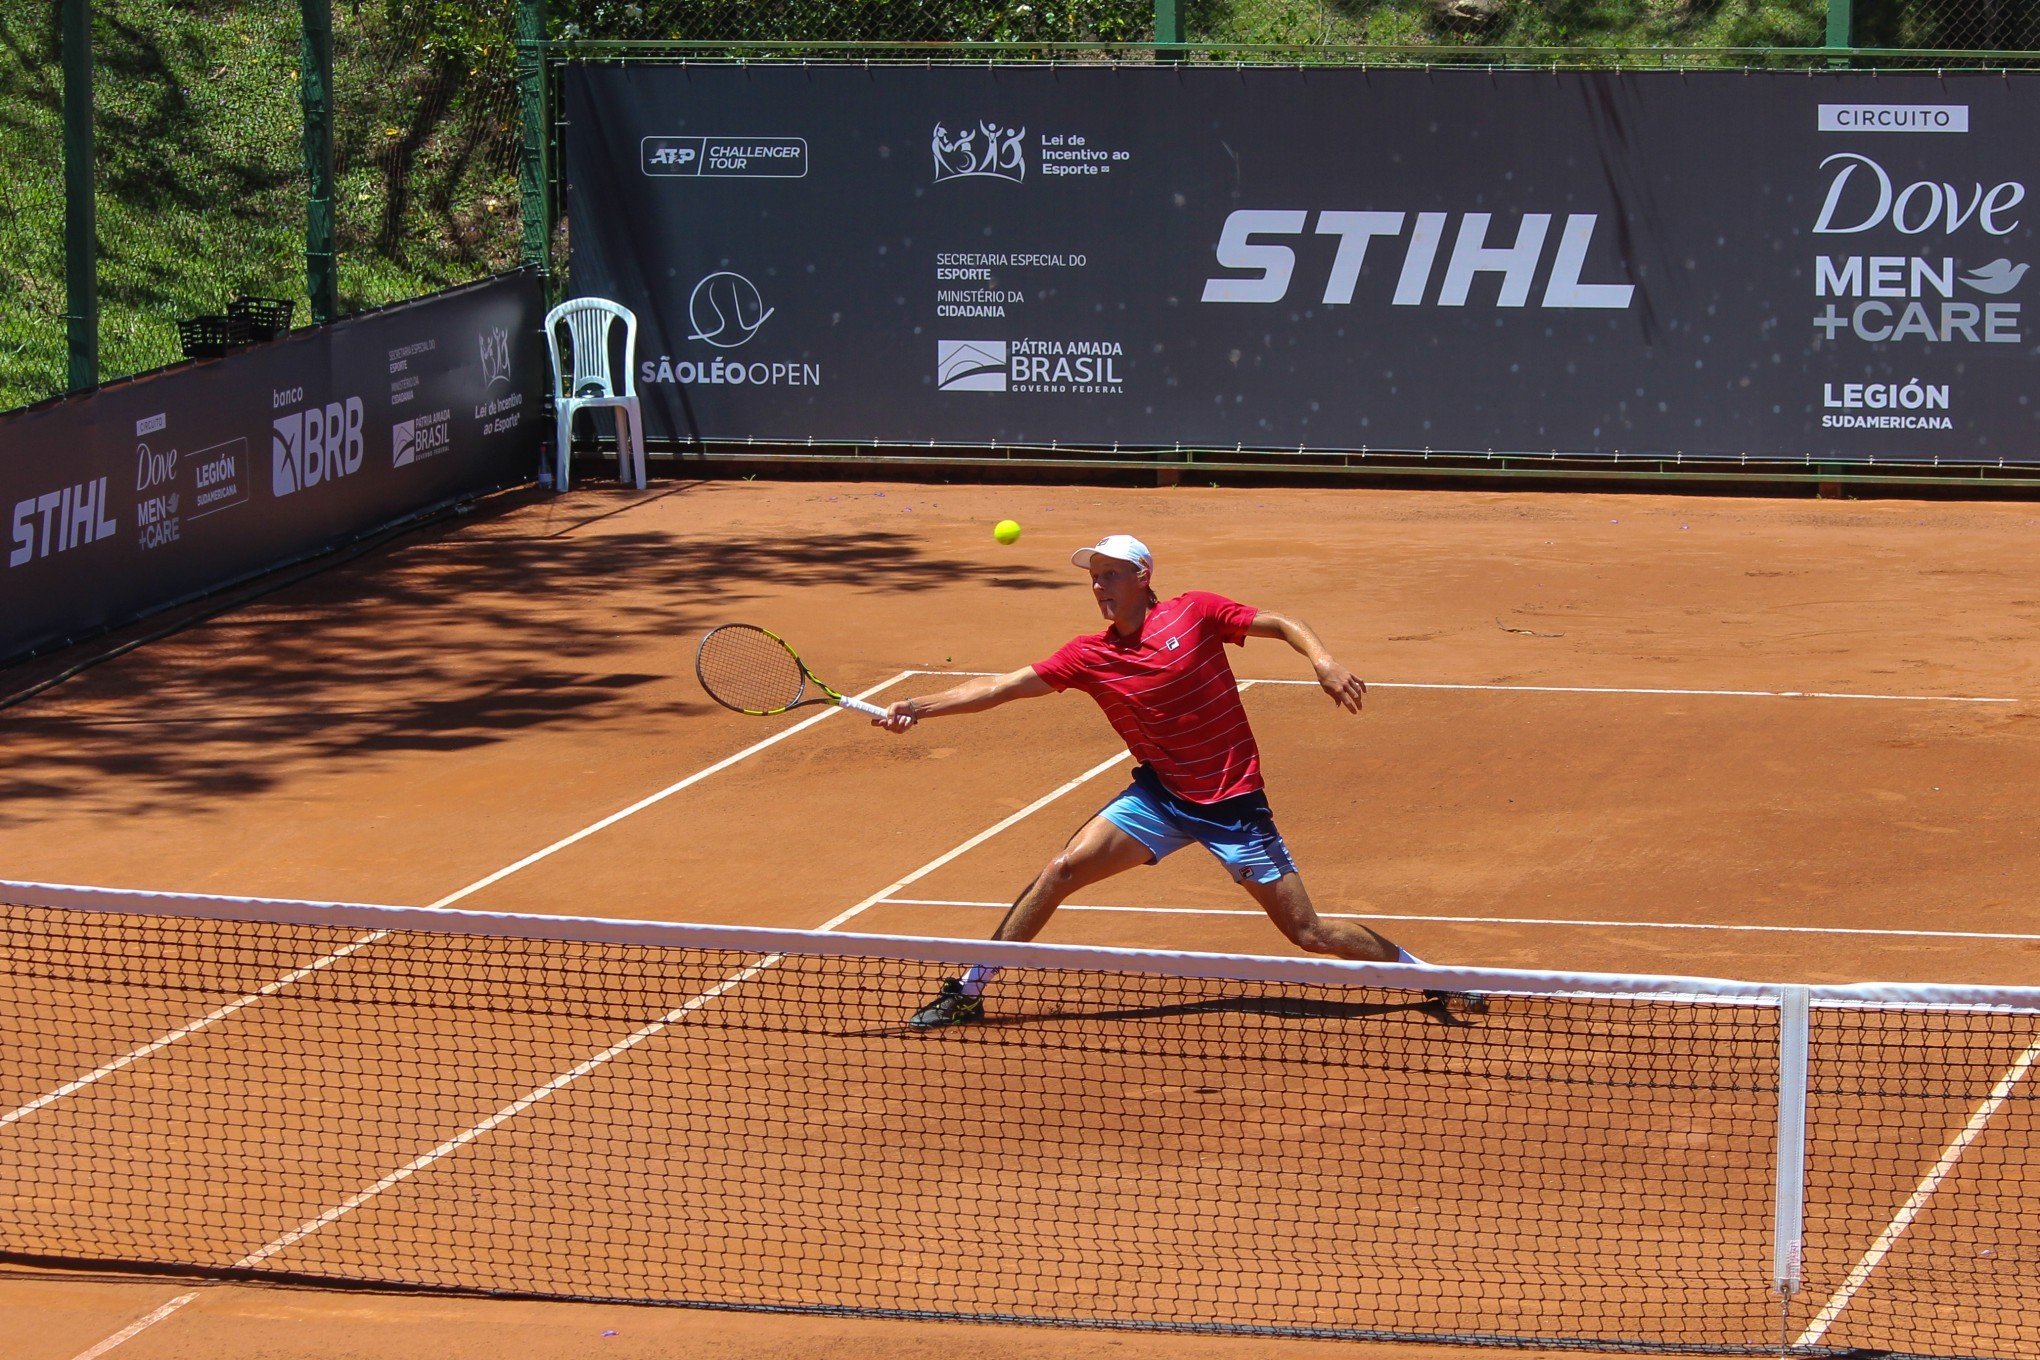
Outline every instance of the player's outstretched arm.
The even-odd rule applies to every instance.
[[[1247,630],[1249,636],[1281,639],[1310,661],[1319,684],[1334,701],[1348,710],[1357,713],[1362,710],[1366,691],[1365,684],[1349,670],[1334,660],[1320,638],[1306,622],[1262,609]]]
[[[982,711],[1016,699],[1039,697],[1055,691],[1031,666],[1004,675],[973,678],[936,694],[902,700],[890,705],[886,717],[873,719],[873,725],[894,732],[904,732],[921,720],[931,717]]]

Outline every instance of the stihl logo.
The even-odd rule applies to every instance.
[[[13,506],[11,521],[12,545],[7,561],[10,568],[113,537],[119,526],[109,512],[109,478],[102,477],[21,500]]]
[[[358,396],[294,412],[273,421],[272,464],[272,493],[279,498],[359,471],[365,458],[363,437],[364,405]]]
[[[1440,212],[1324,211],[1315,213],[1314,230],[1305,233],[1313,214],[1304,210],[1238,210],[1229,214],[1216,249],[1217,264],[1224,269],[1254,272],[1248,277],[1207,278],[1201,300],[1207,303],[1276,303],[1288,296],[1298,256],[1289,244],[1255,244],[1254,237],[1313,235],[1338,239],[1321,297],[1326,305],[1352,304],[1371,243],[1378,238],[1400,243],[1402,257],[1391,302],[1398,306],[1466,306],[1477,275],[1499,275],[1499,307],[1525,307],[1540,274],[1544,280],[1540,306],[1555,309],[1626,309],[1632,301],[1634,285],[1581,281],[1599,215],[1568,214],[1546,267],[1553,214],[1523,213],[1513,244],[1489,244],[1492,213],[1465,213],[1461,217],[1442,276],[1436,268],[1452,214]]]

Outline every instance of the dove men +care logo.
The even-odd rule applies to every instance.
[[[1827,155],[1819,164],[1826,181],[1811,232],[1823,252],[1814,257],[1815,331],[1826,342],[1854,340],[1878,344],[1915,340],[1929,345],[2018,345],[2024,340],[2022,305],[2015,297],[2031,266],[2011,256],[2023,248],[2022,215],[2028,188],[2018,180],[1912,178],[1892,172],[1877,156],[1848,150]]]
[[[333,483],[359,472],[364,462],[364,404],[359,396],[348,396],[339,400],[292,409],[272,420],[272,495],[279,498]],[[291,407],[304,400],[303,387],[275,390],[272,399],[272,409]]]

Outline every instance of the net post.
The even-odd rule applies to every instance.
[[[1810,1018],[1810,988],[1802,985],[1780,987],[1778,1121],[1774,1223],[1773,1288],[1781,1303],[1781,1355],[1789,1348],[1789,1306],[1802,1281],[1805,1140]]]

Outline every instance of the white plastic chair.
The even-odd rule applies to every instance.
[[[640,402],[634,390],[637,319],[629,309],[606,299],[588,297],[566,300],[546,314],[545,325],[552,366],[557,414],[557,450],[556,489],[568,489],[574,415],[581,410],[611,408],[617,411],[619,480],[633,480],[637,490],[646,488],[645,446]],[[625,328],[622,381],[619,385],[610,367],[610,335],[613,324],[620,320]],[[560,327],[564,321],[569,337],[572,364],[571,381],[564,385]]]

